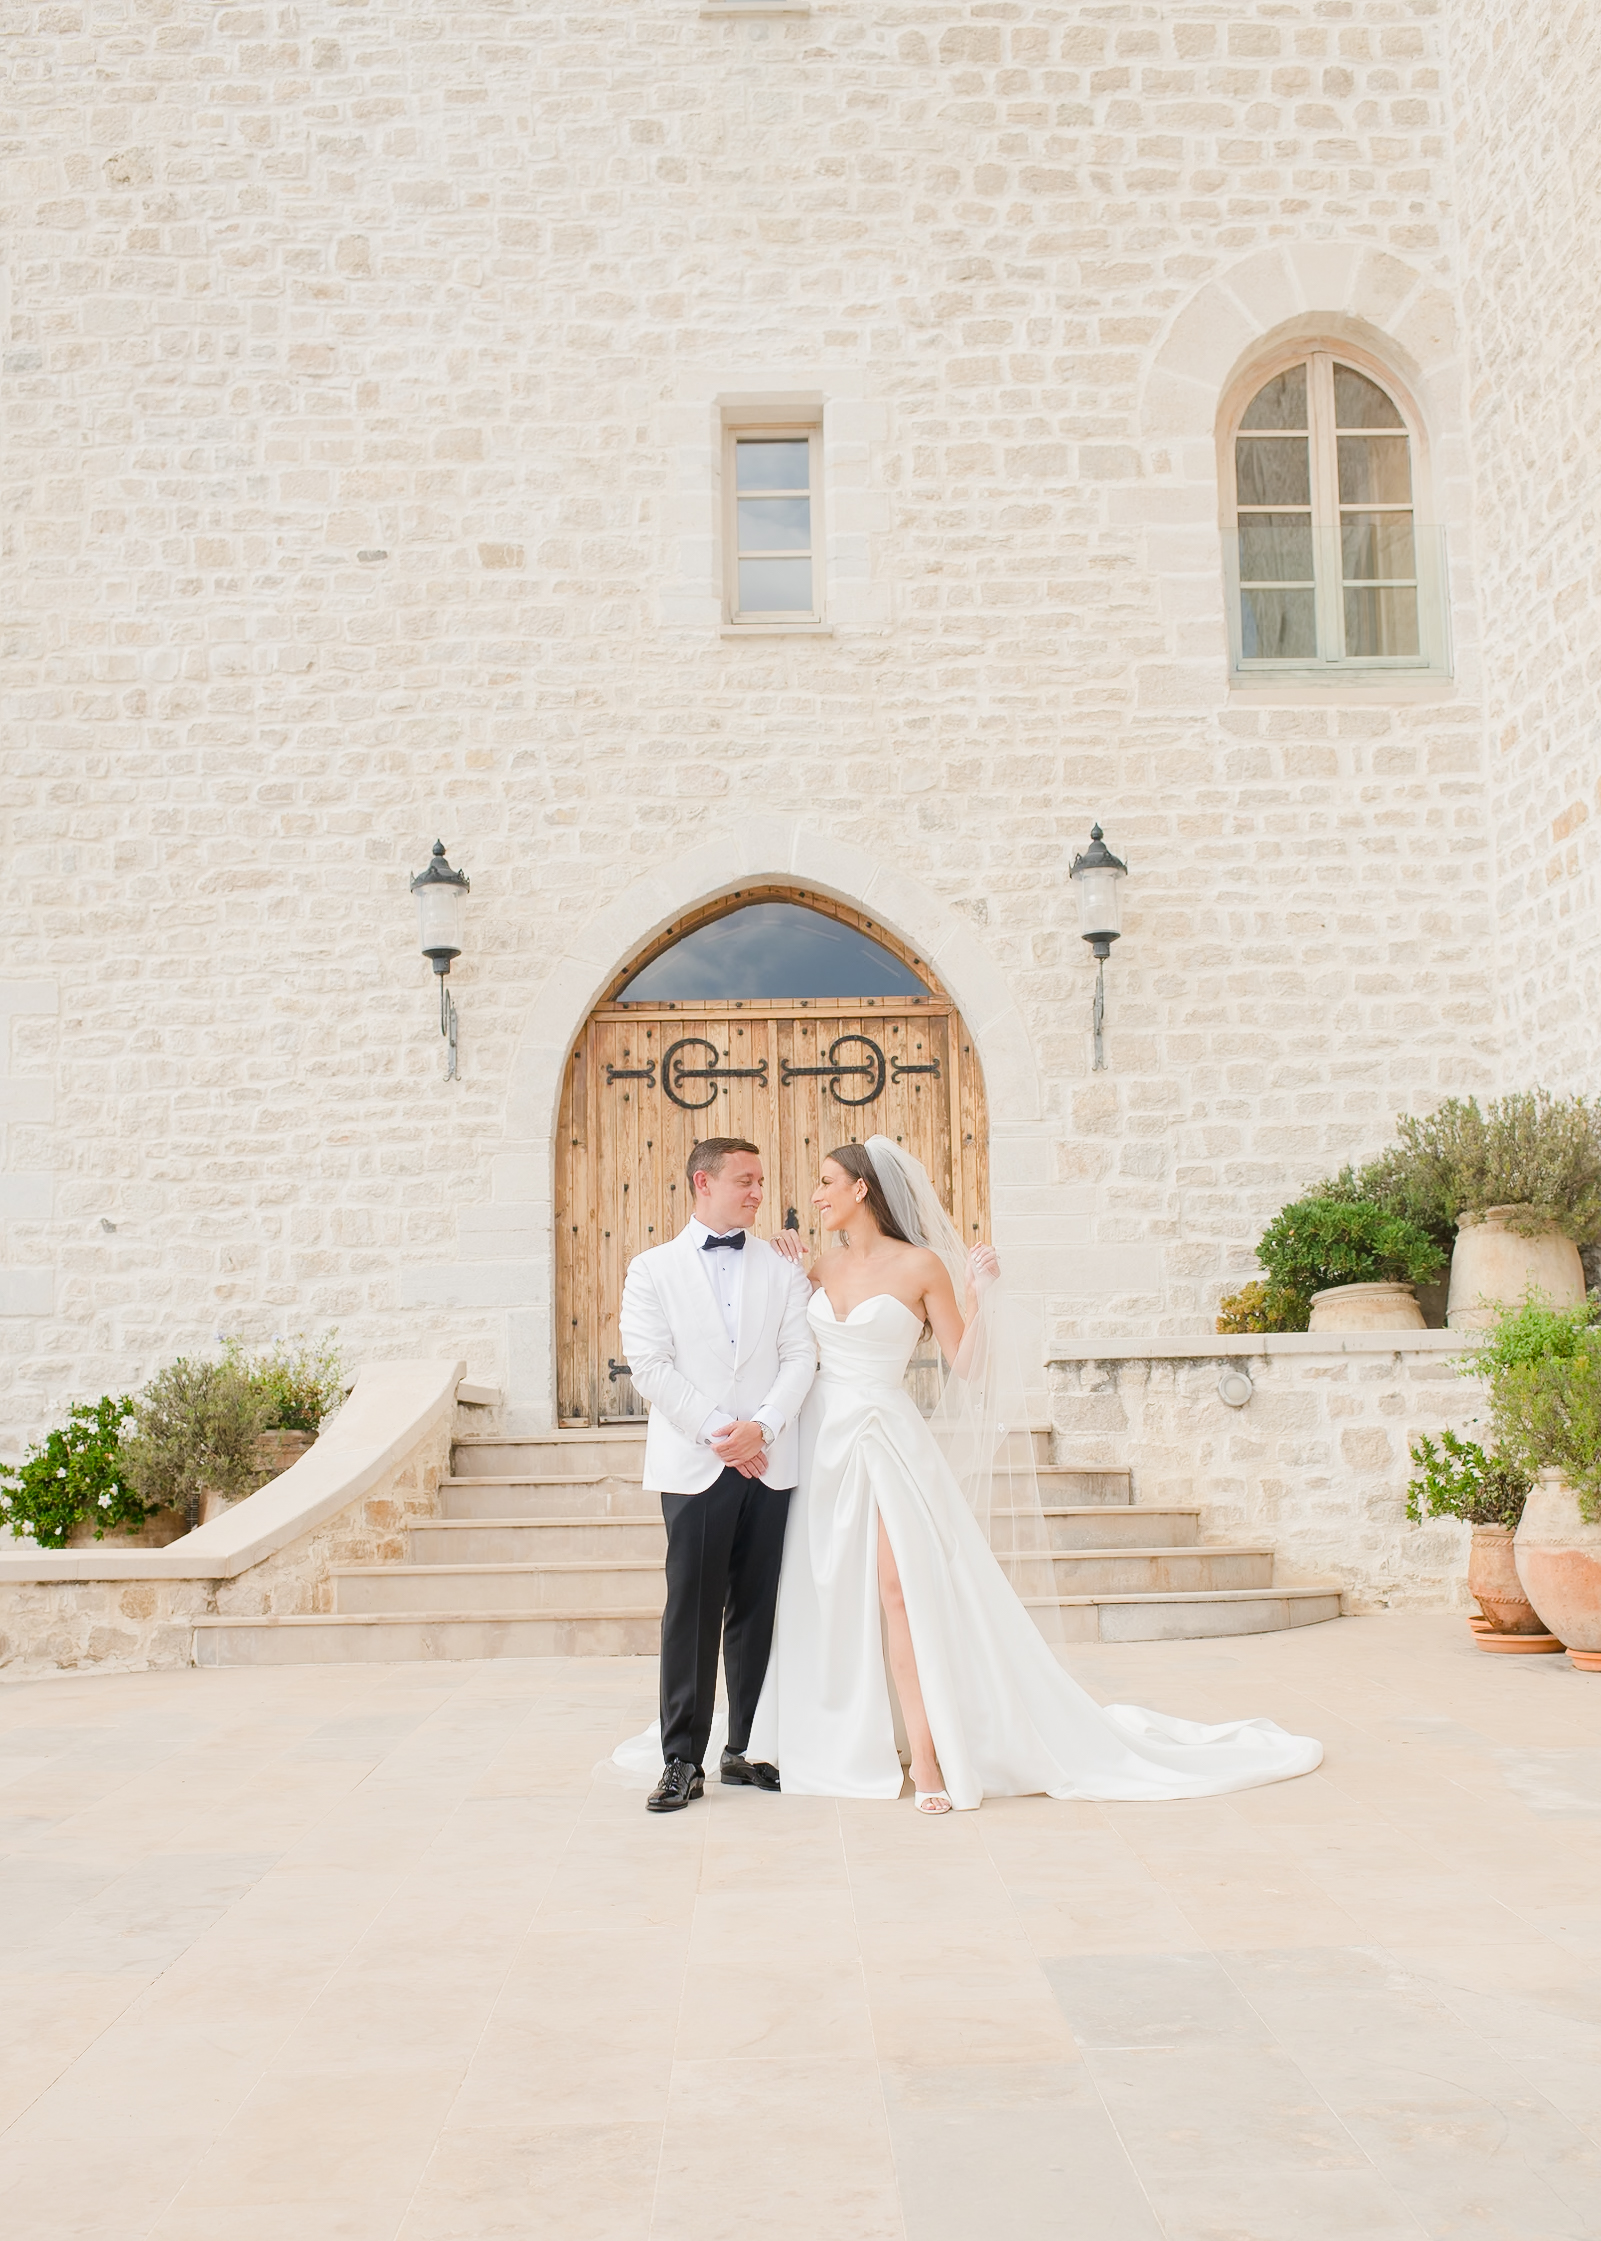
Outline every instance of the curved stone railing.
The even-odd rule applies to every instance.
[[[433,1511],[440,1477],[446,1475],[458,1401],[482,1404],[490,1389],[465,1382],[462,1361],[413,1360],[369,1364],[361,1370],[345,1404],[311,1448],[288,1470],[211,1522],[160,1548],[119,1548],[108,1543],[57,1551],[0,1548],[0,1665],[32,1671],[101,1663],[167,1665],[190,1663],[193,1618],[206,1614],[297,1613],[327,1607],[332,1565],[401,1559],[408,1523]]]

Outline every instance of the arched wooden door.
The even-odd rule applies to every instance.
[[[764,889],[729,897],[675,925],[648,962],[635,961],[591,1016],[566,1068],[558,1134],[556,1188],[558,1399],[563,1424],[630,1421],[644,1413],[627,1373],[618,1325],[624,1274],[631,1255],[678,1234],[692,1207],[683,1165],[693,1144],[709,1135],[745,1136],[762,1151],[767,1187],[758,1235],[792,1222],[818,1241],[810,1201],[821,1159],[834,1145],[882,1133],[904,1143],[923,1161],[964,1236],[988,1235],[987,1122],[982,1078],[972,1038],[925,963],[864,915],[802,890]]]

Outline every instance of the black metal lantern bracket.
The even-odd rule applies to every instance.
[[[1096,980],[1092,1009],[1093,1070],[1105,1069],[1104,1034],[1105,1003],[1104,964],[1119,933],[1116,883],[1127,874],[1128,866],[1105,846],[1102,826],[1093,824],[1089,848],[1073,858],[1069,876],[1080,882],[1081,935],[1097,961]]]
[[[446,1080],[458,1078],[458,1013],[447,984],[452,960],[462,952],[457,934],[460,902],[470,890],[470,881],[465,872],[453,869],[448,863],[444,843],[436,839],[427,867],[410,879],[410,891],[418,898],[422,949],[439,981],[441,1033],[447,1044]]]

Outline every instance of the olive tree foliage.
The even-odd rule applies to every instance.
[[[162,1371],[137,1395],[135,1423],[123,1442],[126,1473],[147,1507],[184,1511],[192,1528],[198,1521],[202,1494],[209,1490],[231,1501],[251,1493],[262,1475],[255,1456],[255,1442],[272,1421],[272,1403],[245,1367],[234,1358],[214,1361],[180,1358]]]

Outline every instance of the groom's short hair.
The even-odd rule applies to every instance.
[[[714,1137],[698,1142],[691,1151],[686,1162],[686,1175],[693,1194],[696,1174],[703,1172],[716,1177],[728,1157],[739,1153],[760,1154],[760,1147],[748,1140],[723,1137]]]

